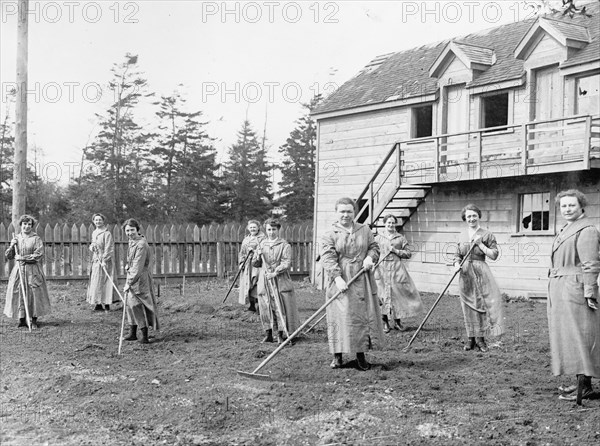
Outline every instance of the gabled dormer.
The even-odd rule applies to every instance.
[[[470,82],[476,77],[477,73],[485,71],[493,65],[496,61],[496,56],[493,49],[479,46],[451,41],[446,46],[429,69],[429,75],[436,78],[451,77],[455,82]],[[451,73],[455,73],[453,77]]]
[[[590,35],[588,30],[585,26],[542,17],[536,21],[522,39],[515,49],[515,58],[525,61],[525,64],[531,58],[532,54],[536,53],[537,58],[542,57],[552,58],[554,62],[565,62],[578,51],[588,45],[591,41]]]

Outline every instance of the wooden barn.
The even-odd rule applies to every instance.
[[[503,292],[510,296],[545,297],[547,289],[547,275],[552,238],[564,223],[554,204],[555,195],[562,189],[577,188],[588,195],[590,204],[584,211],[600,225],[600,14],[598,1],[587,5],[588,15],[563,16],[561,12],[505,25],[469,35],[377,57],[324,101],[313,115],[318,124],[318,140],[314,238],[315,244],[336,219],[333,205],[338,197],[349,196],[358,201],[357,221],[367,223],[376,231],[384,214],[391,213],[401,218],[401,229],[415,251],[407,266],[420,291],[440,292],[453,272],[450,264],[459,234],[465,227],[459,212],[465,204],[474,203],[483,210],[481,226],[495,233],[501,254],[490,266]],[[318,263],[314,271],[314,281],[322,286],[324,277]]]

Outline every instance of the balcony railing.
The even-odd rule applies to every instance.
[[[401,183],[422,184],[527,175],[575,170],[586,170],[592,167],[591,162],[595,159],[600,160],[600,117],[587,115],[533,122],[524,124],[481,129],[473,131],[408,140],[399,143],[401,166]]]
[[[476,130],[408,140],[395,143],[357,200],[359,208],[356,218],[371,224],[385,208],[401,187],[408,185],[427,185],[444,182],[506,177],[589,169],[593,167],[600,167],[600,116],[581,115],[570,117]]]

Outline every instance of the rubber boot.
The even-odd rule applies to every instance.
[[[256,300],[251,296],[249,296],[249,307],[246,311],[252,312],[256,312],[256,308],[255,303],[256,305]]]
[[[148,327],[144,327],[140,329],[141,333],[141,337],[138,342],[142,344],[147,344],[149,343],[148,336]]]
[[[356,355],[357,362],[357,366],[358,370],[364,371],[369,370],[371,366],[367,361],[363,352],[358,352]]]
[[[94,311],[103,311],[103,308],[101,304],[96,304],[93,310]]]
[[[19,323],[16,328],[27,327],[26,318],[19,318]]]
[[[382,315],[383,325],[383,330],[385,333],[389,333],[391,329],[390,328],[389,324],[388,317],[387,315]]]
[[[130,325],[129,327],[130,331],[128,336],[124,338],[123,339],[127,341],[132,341],[137,340],[136,332],[137,330],[137,325]]]
[[[274,342],[274,340],[272,334],[272,329],[268,329],[266,330],[265,331],[266,335],[264,339],[263,338],[262,343],[266,343],[270,342],[270,343]]]
[[[334,369],[341,368],[343,364],[342,357],[342,353],[335,353],[334,356],[332,363],[330,365],[331,368]]]
[[[37,317],[33,317],[31,323],[31,328],[34,329],[39,329],[39,326],[37,322]]]
[[[400,331],[406,331],[406,327],[402,324],[400,319],[395,319],[395,324],[396,324],[395,328]]]
[[[111,305],[107,304],[105,305],[104,306],[104,311],[106,312],[110,311],[110,306]]]
[[[475,348],[476,344],[475,337],[469,337],[468,343],[464,346],[464,350],[467,351],[473,350]]]
[[[489,351],[489,349],[483,337],[477,337],[475,341],[476,341],[477,348],[478,346],[480,350],[480,351],[485,353]]]

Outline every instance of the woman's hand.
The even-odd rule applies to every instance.
[[[590,309],[594,310],[598,310],[598,304],[597,299],[593,298],[586,298],[587,304]]]
[[[334,279],[337,288],[342,292],[346,291],[348,288],[348,286],[345,280],[340,276],[339,276]]]
[[[277,273],[275,272],[266,272],[265,275],[268,280],[269,278],[269,280],[274,278],[277,277]]]
[[[374,263],[371,257],[369,256],[367,256],[363,261],[363,268],[368,271],[372,269],[374,265]]]
[[[461,270],[461,266],[460,263],[456,262],[455,264],[454,262],[454,271],[456,272],[460,270]]]

